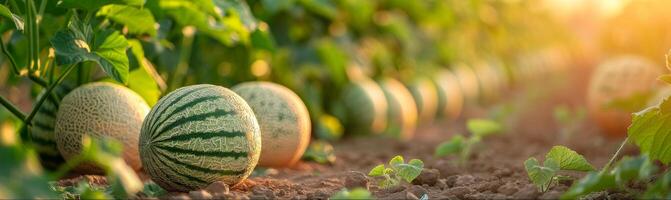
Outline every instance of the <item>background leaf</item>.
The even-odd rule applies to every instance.
[[[151,12],[147,9],[143,9],[135,7],[124,5],[106,5],[97,12],[97,16],[103,16],[117,23],[123,24],[128,28],[128,32],[132,34],[147,34],[151,36],[156,36],[157,31],[155,26],[156,22]]]
[[[441,143],[436,149],[435,155],[438,156],[445,156],[450,154],[454,154],[458,152],[462,151],[464,143],[464,137],[460,135],[455,135],[448,141]]]
[[[377,177],[375,176],[380,176],[384,175],[384,172],[385,168],[384,164],[379,164],[381,165],[378,165],[372,169],[371,170],[368,175],[370,176]]]
[[[141,6],[144,4],[145,0],[87,0],[83,1],[79,0],[61,0],[61,4],[58,4],[61,6],[66,8],[70,8],[83,9],[91,11],[91,10],[95,10],[103,6],[111,4],[118,4],[136,6]]]
[[[107,74],[117,81],[121,83],[127,84],[129,71],[129,61],[126,52],[128,46],[127,39],[117,31],[108,30],[106,31],[97,32],[95,35],[96,40],[93,49],[93,53],[99,57],[93,61],[98,63]]]
[[[467,127],[469,131],[470,132],[474,135],[480,137],[485,137],[489,135],[497,134],[503,130],[503,126],[499,123],[495,121],[491,120],[483,119],[469,119],[467,122]]]
[[[19,16],[12,13],[6,6],[2,5],[0,5],[0,16],[6,17],[7,19],[12,20],[18,30],[22,31],[24,27],[24,23],[22,18]]]
[[[615,177],[608,173],[590,172],[582,179],[578,182],[573,184],[561,197],[561,199],[576,199],[581,196],[587,194],[604,190],[610,188],[616,187]]]

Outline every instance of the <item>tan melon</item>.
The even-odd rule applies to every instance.
[[[590,115],[603,130],[603,132],[610,136],[625,136],[627,128],[631,122],[631,114],[638,111],[644,107],[646,102],[642,102],[641,106],[628,110],[612,106],[614,101],[629,99],[636,95],[641,95],[652,94],[659,83],[656,79],[662,72],[662,68],[643,58],[631,56],[622,56],[604,62],[598,66],[592,75],[589,86],[587,98],[588,108]]]
[[[138,142],[143,121],[150,109],[146,102],[136,93],[125,87],[110,83],[99,82],[87,84],[77,88],[64,97],[59,107],[55,128],[55,138],[58,149],[65,159],[69,160],[80,153],[84,134],[96,138],[116,139],[122,143],[124,148],[122,157],[135,170],[142,168],[138,152]],[[87,172],[99,172],[100,170],[90,164],[80,165],[79,170]]]
[[[437,87],[431,80],[423,78],[415,80],[408,84],[408,89],[411,93],[416,104],[418,116],[419,123],[431,123],[436,116],[438,107],[438,94]]]
[[[301,158],[307,147],[310,139],[311,125],[310,117],[307,109],[305,105],[301,100],[299,96],[284,86],[268,82],[247,82],[235,86],[231,89],[242,97],[253,110],[261,130],[262,142],[262,148],[259,160],[259,165],[267,167],[287,167],[293,165]]]
[[[393,137],[405,140],[411,139],[413,137],[417,123],[417,111],[415,102],[409,90],[398,80],[390,78],[387,78],[380,80],[380,85],[384,93],[388,104],[388,120],[387,128],[385,132]]]
[[[453,73],[448,70],[443,70],[438,73],[434,80],[436,84],[438,91],[438,116],[453,120],[457,119],[461,114],[463,108],[464,102],[464,97],[462,93],[461,88],[457,79]]]
[[[470,66],[463,64],[457,64],[453,69],[454,75],[455,75],[461,89],[464,99],[465,104],[470,105],[477,102],[479,98],[480,94],[480,88],[477,76],[474,71]]]

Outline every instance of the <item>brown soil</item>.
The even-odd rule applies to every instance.
[[[610,139],[602,137],[597,127],[588,119],[581,123],[577,132],[567,137],[560,136],[560,126],[556,124],[553,115],[553,109],[559,105],[568,105],[575,108],[584,105],[584,85],[587,81],[584,69],[567,78],[548,81],[511,92],[500,104],[513,105],[514,111],[507,119],[507,131],[501,135],[486,139],[464,166],[457,165],[457,159],[452,157],[438,158],[433,156],[435,147],[455,134],[465,133],[464,121],[448,122],[438,122],[420,127],[413,140],[405,142],[385,138],[371,137],[347,138],[334,144],[338,160],[331,166],[305,162],[300,163],[291,169],[265,170],[264,175],[252,177],[237,186],[230,188],[230,192],[222,196],[214,193],[214,198],[253,199],[325,199],[346,187],[368,186],[374,197],[382,199],[413,199],[427,194],[430,199],[557,199],[573,182],[563,182],[546,193],[541,193],[531,184],[523,167],[523,163],[530,155],[542,160],[544,155],[553,145],[565,145],[582,154],[597,167],[604,166],[622,139]],[[386,162],[395,155],[401,155],[408,159],[417,158],[425,161],[425,169],[417,180],[410,184],[393,188],[383,189],[376,186],[376,180],[364,175],[376,165]],[[488,107],[470,108],[465,118],[486,116],[495,105]],[[628,198],[623,193],[598,193],[594,198]],[[184,194],[170,194],[170,197],[188,197]],[[568,174],[579,178],[584,174]],[[636,153],[627,148],[626,153]]]

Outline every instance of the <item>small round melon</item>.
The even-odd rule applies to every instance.
[[[260,129],[253,111],[243,99],[232,91],[220,86],[202,84],[179,88],[160,99],[152,109],[142,125],[139,148],[143,167],[146,173],[150,175],[151,179],[163,188],[169,191],[180,191],[184,192],[203,188],[216,181],[222,181],[230,185],[236,185],[249,176],[257,164],[261,150],[261,140]]]
[[[437,113],[438,103],[438,93],[436,85],[432,81],[428,79],[417,79],[408,85],[408,89],[411,93],[415,101],[418,114],[419,123],[431,123],[434,119]]]
[[[587,96],[588,110],[591,116],[602,129],[604,133],[610,136],[620,137],[626,135],[626,130],[631,122],[631,114],[642,109],[645,105],[629,110],[612,106],[614,101],[621,101],[632,98],[631,96],[651,94],[658,85],[656,78],[662,73],[661,68],[644,58],[631,56],[623,56],[606,61],[598,66],[592,75]]]
[[[461,114],[464,104],[464,97],[462,93],[461,88],[457,79],[453,73],[448,70],[443,70],[438,73],[435,79],[436,84],[438,93],[438,116],[453,120],[457,119]]]
[[[63,98],[58,111],[55,129],[55,135],[56,143],[60,152],[66,160],[78,155],[81,151],[84,135],[99,138],[108,138],[115,139],[121,142],[124,148],[122,157],[132,169],[139,170],[141,166],[137,148],[140,131],[143,120],[150,108],[140,96],[131,90],[122,86],[110,83],[98,82],[84,85],[75,89]],[[99,172],[100,170],[90,164],[79,166],[79,170],[89,172]]]
[[[307,147],[310,139],[311,125],[310,117],[307,108],[298,95],[293,92],[284,86],[268,82],[248,82],[237,85],[231,89],[242,97],[253,110],[261,130],[262,144],[261,154],[259,160],[259,165],[267,167],[287,167],[293,165],[301,158]]]
[[[474,104],[472,103],[477,103],[480,93],[480,88],[477,76],[473,70],[470,66],[463,64],[459,64],[461,65],[456,65],[453,71],[457,81],[458,81],[460,87],[464,98],[464,102],[469,105]]]
[[[54,131],[59,105],[64,96],[72,90],[71,86],[67,84],[61,84],[52,91],[53,96],[47,98],[35,115],[32,121],[33,125],[30,129],[30,138],[39,156],[41,164],[47,169],[57,169],[60,165],[64,163],[64,159],[58,149],[54,136]],[[42,91],[38,96],[38,100],[43,97],[46,91]]]
[[[416,104],[410,92],[400,81],[390,78],[385,78],[380,81],[380,85],[383,91],[388,104],[388,124],[385,133],[397,138],[405,140],[411,139],[416,128],[417,120],[417,113]]]
[[[366,78],[367,79],[360,79],[348,85],[343,93],[342,99],[346,114],[344,122],[346,128],[346,132],[350,134],[361,135],[376,134],[380,134],[384,132],[387,124],[387,102],[384,93],[378,84],[371,80]]]

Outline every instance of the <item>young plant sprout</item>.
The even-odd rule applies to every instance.
[[[481,142],[483,138],[493,135],[500,134],[503,130],[503,126],[499,123],[495,121],[491,120],[483,119],[471,119],[467,121],[467,128],[471,134],[471,137],[465,137],[461,135],[455,135],[449,140],[442,143],[436,148],[435,155],[441,157],[455,154],[459,155],[460,163],[465,163],[471,155],[473,148]]]
[[[412,159],[406,164],[402,156],[398,155],[391,159],[389,163],[388,167],[383,164],[378,165],[371,170],[368,175],[372,177],[380,177],[381,179],[378,183],[379,186],[383,188],[387,188],[399,185],[404,182],[410,183],[416,178],[420,175],[423,169],[424,165],[423,161],[416,159]]]
[[[561,171],[580,171],[585,172],[594,170],[594,168],[583,156],[568,148],[563,146],[555,146],[545,155],[545,160],[541,166],[540,162],[535,158],[529,158],[524,163],[525,168],[530,179],[538,188],[540,192],[545,192],[560,181],[566,179],[570,179],[571,177],[558,174]]]

